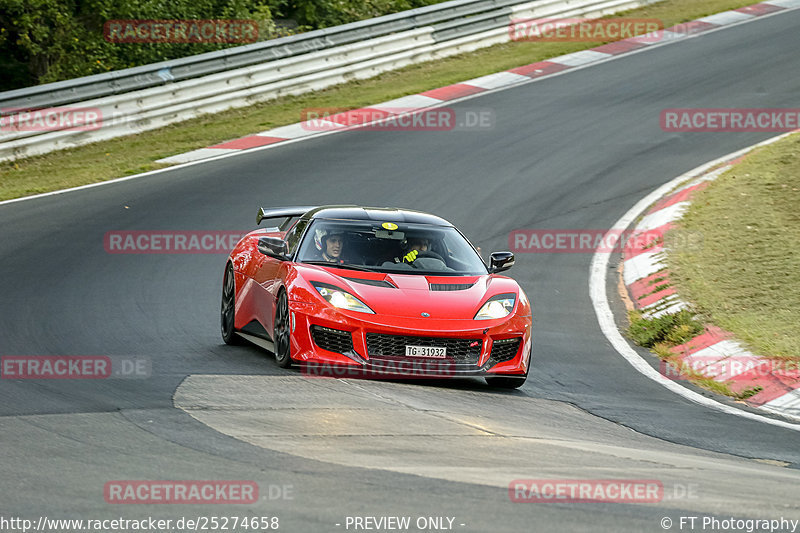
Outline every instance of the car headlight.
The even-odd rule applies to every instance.
[[[516,295],[512,294],[501,294],[491,298],[483,305],[473,319],[477,320],[498,319],[506,317],[511,313],[515,305]]]
[[[312,284],[322,297],[330,304],[335,307],[347,310],[374,314],[374,311],[356,297],[344,290],[333,285],[316,282]]]

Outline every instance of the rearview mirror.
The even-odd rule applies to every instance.
[[[489,269],[490,273],[498,273],[509,269],[515,264],[515,257],[513,253],[508,251],[501,252],[493,252],[490,257],[490,267]]]
[[[282,239],[275,237],[261,237],[258,241],[258,248],[259,252],[265,255],[276,258],[280,260],[287,260],[288,248],[288,244]]]

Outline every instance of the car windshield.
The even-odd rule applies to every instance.
[[[449,275],[487,275],[486,266],[470,243],[454,227],[372,221],[358,221],[318,219],[313,221],[303,239],[297,257],[297,261],[315,264],[328,264],[360,270],[391,273]]]

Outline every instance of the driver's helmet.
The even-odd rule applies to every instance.
[[[314,239],[315,245],[317,250],[323,251],[325,245],[325,241],[331,236],[335,235],[344,236],[344,231],[335,228],[331,230],[323,229],[316,229]]]

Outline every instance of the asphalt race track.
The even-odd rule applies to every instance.
[[[0,206],[0,352],[4,355],[86,355],[139,356],[152,362],[151,376],[137,380],[0,380],[0,515],[56,518],[278,516],[282,532],[344,531],[347,516],[449,516],[457,531],[662,531],[661,517],[670,517],[677,532],[680,516],[800,519],[800,432],[701,408],[640,375],[611,347],[599,329],[589,296],[588,277],[591,254],[520,254],[511,272],[533,300],[535,348],[532,376],[519,392],[499,392],[474,379],[454,384],[305,379],[297,370],[280,370],[270,355],[254,347],[227,347],[220,338],[218,320],[223,254],[106,254],[103,234],[118,230],[251,230],[258,206],[352,203],[406,207],[436,213],[450,220],[485,251],[508,249],[508,232],[519,228],[608,228],[638,200],[663,183],[703,163],[775,135],[770,133],[663,133],[658,124],[661,109],[685,107],[797,108],[800,91],[800,11],[795,10],[455,104],[456,109],[490,109],[497,118],[492,130],[449,132],[349,131],[94,188]],[[255,480],[262,498],[254,505],[113,505],[105,502],[102,489],[109,480]],[[659,503],[511,503],[507,484],[515,479],[657,479],[665,486],[665,498]],[[291,496],[270,498],[270,487],[290,486]]]

